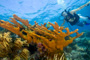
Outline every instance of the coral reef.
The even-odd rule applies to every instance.
[[[12,38],[9,37],[9,33],[10,35],[9,31],[8,33],[0,34],[0,57],[1,57],[7,56],[10,52],[9,53],[11,46],[9,45],[10,43]]]
[[[45,57],[45,56],[49,59],[53,59],[53,58],[56,53],[57,57],[58,58],[59,58],[63,56],[63,48],[67,46],[72,43],[74,39],[79,37],[84,33],[80,33],[80,35],[77,31],[79,30],[77,29],[71,32],[70,32],[68,28],[66,28],[59,26],[55,21],[55,24],[53,24],[49,22],[50,25],[53,26],[54,30],[48,30],[48,29],[46,26],[45,27],[46,23],[39,25],[38,24],[35,20],[35,25],[31,26],[33,25],[30,25],[28,20],[26,20],[22,19],[14,14],[12,19],[11,17],[10,19],[12,20],[10,20],[13,24],[10,23],[2,20],[0,22],[0,27],[2,27],[16,34],[22,38],[27,41],[28,44],[32,43],[37,44],[35,45],[41,44],[38,48],[37,46],[39,53],[40,51],[41,57]],[[17,48],[17,49],[21,49],[19,48],[24,44],[22,43],[21,42],[22,41],[16,40],[15,44],[19,46]],[[67,40],[65,40],[65,37],[70,36],[72,34],[73,34],[76,33],[76,36],[74,37],[69,37],[69,39]],[[23,50],[22,51],[22,52],[25,51],[26,54],[27,52],[29,51],[25,49]],[[21,57],[25,57],[22,55],[23,53],[21,53]],[[66,30],[66,32],[63,32],[63,30]],[[17,41],[21,43],[18,44]],[[20,25],[19,21],[20,22],[22,23]],[[17,57],[19,58],[18,55]],[[17,22],[18,20],[19,22]]]
[[[88,38],[86,39],[90,40],[90,31],[86,30],[87,31],[82,31],[85,33],[81,36],[79,37],[81,38]]]
[[[5,58],[8,60],[8,59],[12,60],[16,60],[18,58],[27,60],[29,56],[29,51],[25,48],[21,48],[24,46],[28,46],[27,42],[25,41],[21,41],[21,39],[19,37],[16,41],[15,39],[15,42],[12,42],[12,38],[10,36],[10,32],[5,33],[1,34],[0,35],[0,58]],[[23,57],[23,55],[24,55],[24,56]],[[28,57],[27,58],[27,56],[28,56]],[[8,58],[6,58],[6,57],[7,57]]]
[[[82,38],[80,37],[75,39],[73,43],[66,47],[65,49],[67,49],[67,50],[64,50],[67,60],[70,60],[71,59],[71,60],[89,60],[90,59],[90,40],[88,40],[88,38],[86,38],[86,36]],[[72,48],[72,50],[70,48]],[[90,36],[89,39],[90,39]],[[68,50],[70,50],[68,51]],[[70,52],[69,52],[70,51]]]

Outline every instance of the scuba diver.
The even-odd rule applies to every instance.
[[[64,21],[62,25],[60,26],[64,25],[65,21],[69,22],[72,26],[75,25],[82,26],[86,25],[90,25],[90,23],[87,22],[87,20],[90,20],[90,17],[86,16],[86,17],[79,15],[81,14],[76,14],[76,12],[80,10],[86,6],[88,6],[90,3],[90,1],[85,4],[76,9],[70,11],[68,10],[69,11],[66,10],[61,13],[61,14],[64,18],[64,20],[62,21]]]

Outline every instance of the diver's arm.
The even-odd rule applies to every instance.
[[[89,4],[90,4],[90,1],[85,4],[76,9],[73,10],[69,13],[73,13],[71,14],[75,13],[83,8]]]
[[[63,26],[64,25],[66,20],[64,19],[62,24],[60,25]]]

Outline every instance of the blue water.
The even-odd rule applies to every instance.
[[[30,24],[34,24],[34,21],[38,22],[39,24],[43,23],[41,24],[49,22],[54,23],[55,21],[58,22],[59,25],[61,25],[63,21],[60,21],[60,17],[61,19],[63,18],[61,17],[60,16],[61,12],[67,8],[69,5],[71,9],[73,9],[77,8],[82,5],[89,1],[90,0],[0,0],[0,19],[2,20],[9,21],[9,18],[12,17],[13,14],[15,14],[20,17],[24,19],[28,19],[30,23]],[[89,10],[90,12],[90,6],[88,6],[86,7],[81,10],[76,13],[78,13],[84,16],[90,16]],[[74,30],[78,28],[79,30],[79,32],[85,31],[89,31],[90,29],[90,25],[88,25],[83,27],[75,26],[71,26],[72,30]],[[65,25],[65,27],[69,27],[67,23],[65,23],[64,27]],[[88,22],[90,22],[89,20]]]

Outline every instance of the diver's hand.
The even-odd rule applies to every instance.
[[[69,22],[73,22],[75,20],[69,19]]]
[[[90,1],[86,3],[86,6],[89,6],[90,2]]]

